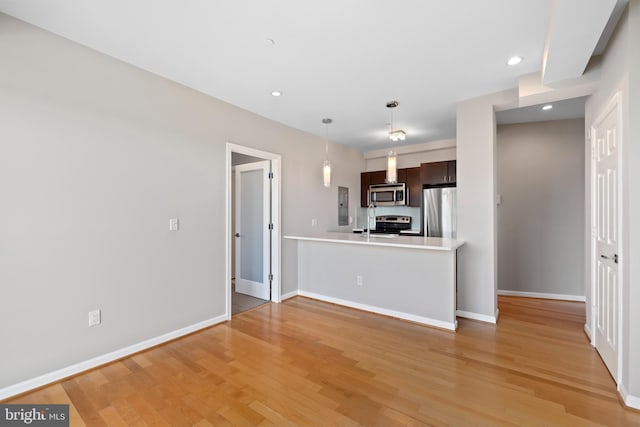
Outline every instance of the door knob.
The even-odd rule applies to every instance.
[[[235,237],[240,237],[240,233],[235,233]]]

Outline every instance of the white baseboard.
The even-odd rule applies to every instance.
[[[493,316],[476,313],[459,310],[456,311],[456,316],[464,318],[472,319],[473,320],[477,320],[490,323],[495,324],[497,323],[497,319],[499,315],[499,311],[497,309],[495,315]]]
[[[620,393],[625,403],[625,405],[631,408],[638,410],[640,410],[640,397],[631,395],[629,395],[625,387],[621,384],[619,388]]]
[[[281,295],[281,302],[299,295],[299,291],[297,290],[295,290]]]
[[[592,341],[591,329],[590,328],[586,322],[584,326],[584,331],[587,336],[589,339],[589,341]]]
[[[296,293],[301,296],[348,307],[370,312],[384,315],[410,321],[428,326],[432,326],[453,331],[455,331],[457,327],[457,322],[452,323],[416,315],[383,308],[340,299],[302,290],[300,290]]]
[[[586,302],[586,296],[574,295],[558,294],[550,293],[528,292],[515,291],[507,290],[498,290],[497,295],[513,296],[535,298],[556,300],[573,301]]]
[[[129,346],[61,369],[30,379],[0,389],[0,401],[8,398],[46,385],[111,362],[166,342],[194,332],[223,322],[227,320],[227,314],[197,323]]]

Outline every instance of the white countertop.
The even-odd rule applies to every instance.
[[[387,235],[373,234],[369,237],[364,234],[337,232],[325,232],[316,234],[302,235],[284,235],[285,239],[312,241],[375,246],[395,247],[428,250],[453,251],[463,245],[463,241],[451,239],[431,237],[413,236],[406,236],[388,237]]]

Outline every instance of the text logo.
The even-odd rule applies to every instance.
[[[0,427],[19,426],[58,427],[69,427],[69,404],[63,404],[37,405],[27,404],[0,404]]]

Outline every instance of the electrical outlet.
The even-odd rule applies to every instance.
[[[359,275],[356,278],[356,282],[357,286],[363,286],[363,276]]]
[[[101,322],[101,311],[99,310],[93,310],[88,313],[89,323],[89,327],[95,326],[100,324]]]
[[[312,227],[316,227],[317,225],[317,219],[313,218],[311,221],[311,225]]]

